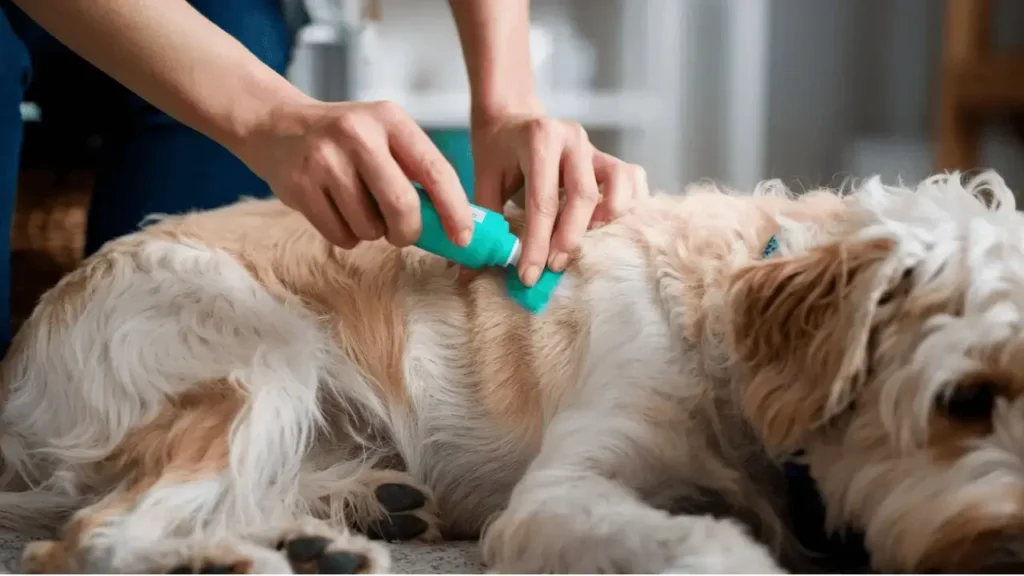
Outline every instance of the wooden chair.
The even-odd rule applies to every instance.
[[[1024,52],[1014,51],[999,52],[993,48],[991,32],[992,10],[991,0],[945,0],[945,24],[941,73],[939,112],[937,167],[938,171],[978,169],[981,124],[997,115],[1024,113]]]

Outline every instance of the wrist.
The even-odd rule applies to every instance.
[[[278,74],[271,72],[270,74],[254,74],[241,80],[231,106],[215,117],[212,123],[211,137],[233,153],[239,155],[258,133],[265,132],[279,122],[283,112],[315,101]]]
[[[544,107],[538,95],[531,88],[527,90],[510,89],[502,91],[498,90],[486,95],[473,95],[471,105],[471,126],[475,128],[492,124],[507,118],[544,115]]]

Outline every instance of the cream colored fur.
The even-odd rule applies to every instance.
[[[297,215],[275,201],[248,201],[221,210],[170,218],[109,244],[45,295],[3,363],[3,453],[8,491],[0,494],[0,524],[64,525],[58,540],[34,543],[25,552],[25,568],[37,571],[165,571],[179,565],[226,564],[239,571],[293,571],[275,544],[297,534],[320,536],[366,559],[363,571],[387,571],[385,549],[348,529],[367,529],[382,513],[373,491],[385,483],[408,483],[433,497],[412,513],[430,525],[420,540],[482,536],[484,559],[496,570],[518,572],[776,572],[804,561],[785,518],[781,460],[801,450],[824,494],[832,524],[862,528],[878,570],[969,570],[1024,565],[1024,372],[1021,313],[1024,309],[1024,224],[1003,181],[990,172],[961,185],[959,175],[933,177],[913,189],[888,187],[873,179],[845,195],[825,190],[795,198],[778,182],[765,182],[750,196],[696,184],[685,196],[652,196],[626,217],[589,233],[546,312],[533,318],[506,299],[498,272],[459,286],[453,266],[413,248],[398,251],[378,242],[347,253],[331,248]],[[773,234],[780,239],[780,255],[763,262],[760,252]],[[710,501],[724,505],[728,517],[712,517]],[[984,392],[993,398],[991,415],[984,411]]]

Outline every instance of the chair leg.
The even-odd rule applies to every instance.
[[[965,107],[959,98],[958,83],[960,72],[981,61],[990,48],[991,0],[946,0],[944,42],[941,72],[938,131],[937,170],[942,171],[971,169],[977,167],[980,140],[978,118]]]

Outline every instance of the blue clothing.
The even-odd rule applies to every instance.
[[[11,262],[10,233],[16,196],[16,188],[22,137],[22,123],[20,113],[20,105],[23,93],[30,81],[31,67],[28,53],[25,46],[14,33],[3,11],[0,11],[0,354],[4,353],[11,338],[10,311],[10,266]]]
[[[84,135],[99,136],[101,142],[96,181],[87,219],[86,254],[92,253],[108,240],[135,230],[142,219],[151,213],[177,213],[226,205],[244,196],[265,197],[271,193],[267,185],[222,146],[162,113],[66,49],[7,0],[0,0],[0,232],[0,354],[10,339],[10,231],[23,132],[19,109],[32,76],[32,99],[42,108],[43,124]],[[293,37],[282,11],[281,0],[189,0],[197,10],[232,35],[274,70],[284,74],[291,56]]]

